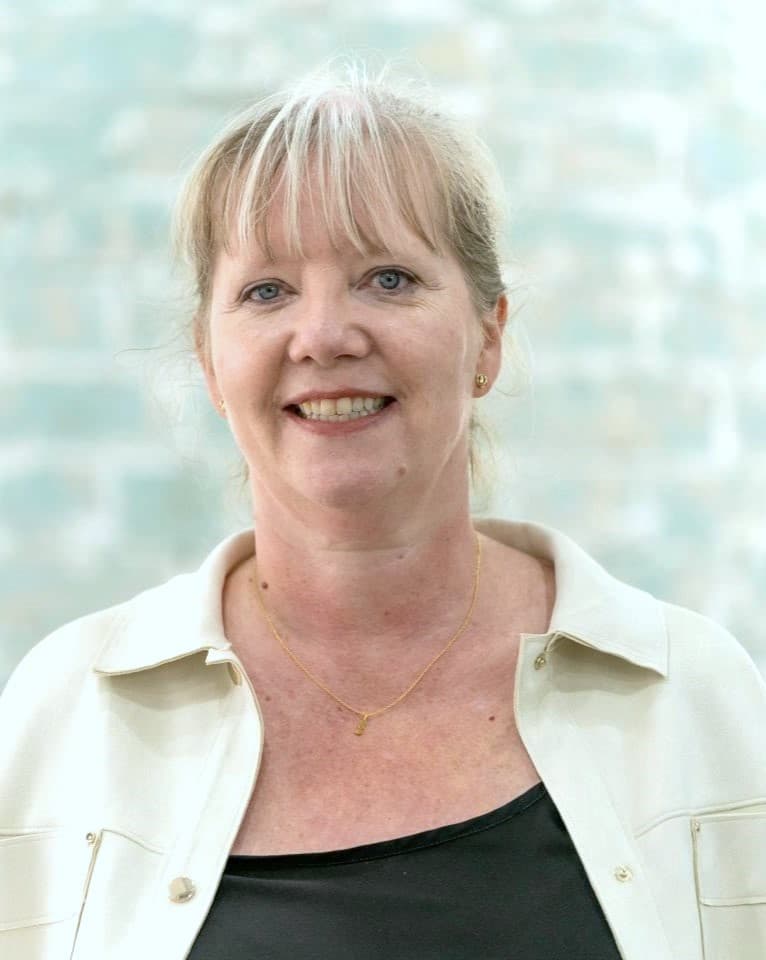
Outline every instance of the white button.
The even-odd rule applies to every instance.
[[[193,882],[187,877],[176,877],[169,885],[169,897],[172,902],[180,903],[189,901],[196,894],[196,888]]]
[[[615,876],[618,881],[623,882],[627,882],[632,880],[633,876],[632,872],[627,866],[621,865],[616,868],[615,872]]]
[[[541,654],[535,659],[534,663],[535,669],[538,670],[542,668],[547,662],[545,654]]]

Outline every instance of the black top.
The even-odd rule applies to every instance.
[[[287,855],[230,857],[214,901],[188,960],[431,960],[620,960],[620,955],[565,826],[542,782],[502,807],[466,821],[399,838],[336,851]]]

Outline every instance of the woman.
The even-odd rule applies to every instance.
[[[616,581],[562,533],[538,524],[472,520],[468,505],[473,413],[497,379],[508,309],[495,244],[497,225],[479,148],[439,111],[385,84],[352,75],[310,84],[256,105],[227,128],[198,161],[180,198],[177,237],[198,281],[194,341],[211,400],[227,421],[248,468],[254,528],[223,541],[197,571],[61,628],[33,649],[15,671],[0,701],[5,744],[0,771],[0,954],[15,960],[121,958],[504,958],[588,960],[755,960],[766,955],[766,776],[761,740],[766,716],[766,687],[748,656],[724,630],[704,618]]]

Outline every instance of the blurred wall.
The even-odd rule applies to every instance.
[[[517,320],[532,348],[533,379],[527,394],[514,398],[509,380],[486,401],[499,437],[498,480],[486,513],[541,521],[564,529],[617,575],[670,600],[699,610],[725,624],[766,667],[766,638],[761,627],[766,583],[766,356],[763,321],[766,302],[766,149],[762,13],[756,1],[664,4],[654,0],[393,0],[380,6],[328,0],[197,0],[32,0],[0,8],[0,270],[0,687],[27,648],[65,620],[104,607],[197,564],[219,538],[249,521],[229,474],[238,457],[171,333],[184,311],[166,242],[169,212],[182,172],[230,112],[333,54],[350,50],[416,62],[456,111],[477,127],[497,153],[509,195],[508,245],[515,259],[510,275],[527,283],[527,303]]]

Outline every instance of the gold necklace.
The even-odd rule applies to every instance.
[[[361,718],[354,732],[358,737],[363,734],[370,719],[383,713],[403,700],[417,685],[434,665],[452,646],[465,630],[473,611],[478,590],[481,562],[481,548],[479,536],[475,533],[476,555],[472,595],[469,608],[459,628],[441,652],[434,657],[402,694],[385,706],[373,711],[360,710],[352,706],[329,690],[295,655],[280,635],[273,623],[266,609],[260,589],[256,560],[256,593],[259,604],[272,633],[287,654],[294,662],[314,683],[334,700]]]

